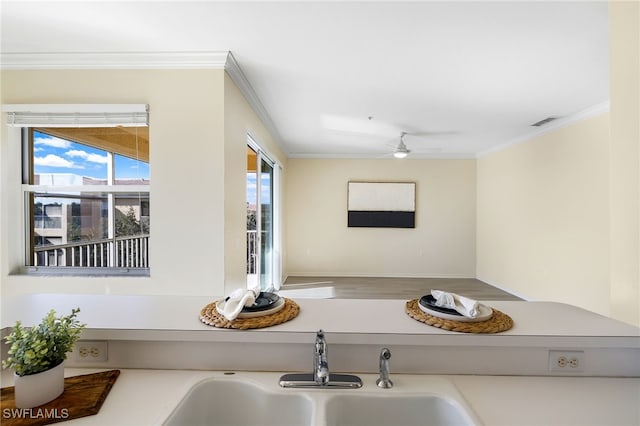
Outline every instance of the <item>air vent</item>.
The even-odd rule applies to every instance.
[[[559,118],[560,117],[548,117],[535,123],[531,124],[531,126],[534,126],[539,127],[544,125]]]

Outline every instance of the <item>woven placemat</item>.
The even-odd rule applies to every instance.
[[[219,328],[246,329],[257,329],[277,325],[288,321],[296,317],[299,313],[300,309],[296,302],[288,298],[284,298],[285,304],[283,308],[275,313],[259,317],[249,318],[240,318],[230,321],[217,311],[216,306],[217,301],[207,305],[200,311],[200,320],[205,324]]]
[[[406,311],[409,316],[418,321],[426,324],[446,330],[469,333],[499,333],[513,328],[513,320],[506,314],[492,307],[493,313],[491,318],[485,321],[477,322],[464,322],[449,320],[433,316],[421,310],[418,305],[418,299],[412,299],[406,303]]]

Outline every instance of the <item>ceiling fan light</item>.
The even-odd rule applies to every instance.
[[[398,159],[406,158],[408,154],[408,152],[406,151],[396,150],[398,151],[395,151],[393,155],[394,155],[395,158],[400,158]]]
[[[400,143],[398,145],[394,153],[393,154],[395,158],[406,158],[409,153],[410,152],[404,143],[403,139],[405,134],[404,131],[401,135]]]

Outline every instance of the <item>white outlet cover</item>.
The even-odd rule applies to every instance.
[[[95,341],[81,340],[76,343],[74,352],[76,353],[75,360],[81,362],[102,363],[108,360],[108,341]]]
[[[585,371],[585,360],[584,351],[562,350],[549,350],[548,367],[549,371],[571,374],[572,373],[581,373]],[[566,363],[560,363],[559,359],[563,357],[566,359]]]

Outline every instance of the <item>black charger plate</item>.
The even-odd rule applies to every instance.
[[[436,305],[436,299],[431,295],[426,295],[421,297],[419,301],[420,305],[431,310],[447,314],[459,316],[464,316],[454,309],[446,308]]]
[[[252,306],[245,306],[242,310],[242,312],[258,312],[270,309],[281,299],[279,295],[269,292],[261,292]]]

